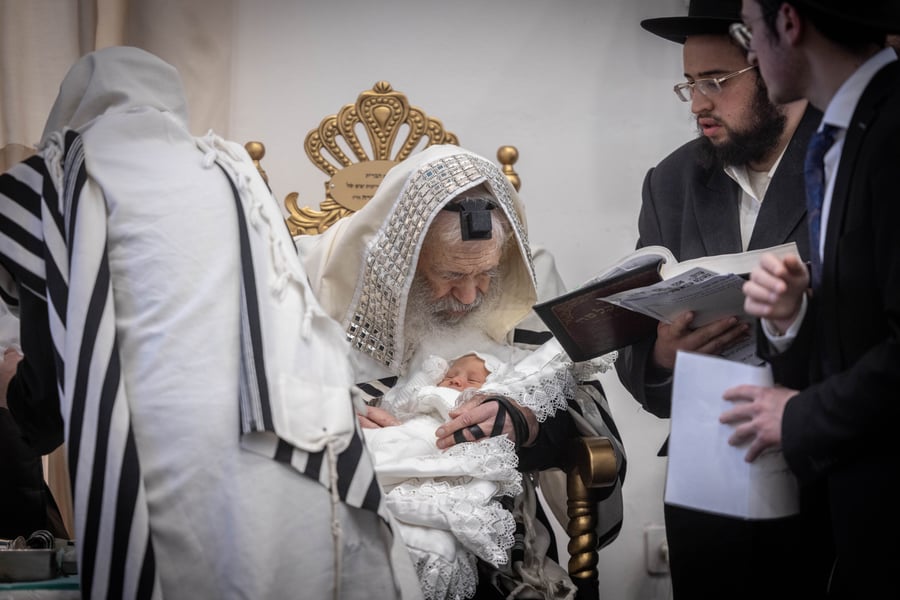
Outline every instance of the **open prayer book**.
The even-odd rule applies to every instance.
[[[647,246],[629,254],[577,289],[533,306],[535,310],[574,361],[584,361],[632,344],[653,334],[659,321],[668,322],[688,309],[695,313],[693,327],[699,327],[721,318],[733,315],[750,320],[743,308],[744,299],[742,287],[747,275],[758,263],[762,254],[773,253],[781,257],[799,254],[795,242],[741,253],[709,256],[678,262],[667,248],[660,246]],[[730,349],[727,358],[741,362],[755,363],[755,341],[746,341]]]

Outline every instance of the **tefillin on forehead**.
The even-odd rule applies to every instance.
[[[483,240],[492,238],[492,220],[490,211],[496,208],[494,197],[480,186],[461,194],[445,205],[442,209],[459,213],[461,238],[463,241],[470,240]]]

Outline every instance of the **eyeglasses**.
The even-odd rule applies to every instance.
[[[677,97],[684,102],[689,102],[692,100],[695,90],[700,91],[704,96],[709,97],[714,96],[722,92],[722,83],[728,80],[738,76],[752,69],[757,68],[755,64],[742,69],[722,76],[717,78],[708,78],[698,79],[692,82],[685,82],[675,85],[673,89]]]
[[[744,23],[751,22],[767,19],[775,13],[771,12],[764,12],[761,16],[741,22],[732,23],[729,27],[729,32],[731,36],[744,50],[748,52],[752,51],[752,41],[753,35],[752,28]]]
[[[730,25],[729,30],[731,37],[746,51],[750,51],[752,42],[752,31],[743,23],[737,22]]]

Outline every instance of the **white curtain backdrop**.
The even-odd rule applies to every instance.
[[[232,0],[72,0],[0,0],[0,147],[11,145],[34,147],[40,138],[45,120],[55,98],[62,78],[75,60],[86,52],[111,45],[134,45],[150,51],[177,67],[183,77],[194,123],[201,133],[211,128],[224,132],[229,119],[234,5]]]

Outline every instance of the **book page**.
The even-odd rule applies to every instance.
[[[727,359],[757,366],[763,362],[756,353],[755,327],[752,318],[743,310],[744,296],[742,290],[744,279],[734,274],[721,275],[697,267],[680,275],[643,288],[634,289],[611,295],[603,300],[668,323],[687,310],[695,312],[692,328],[700,327],[724,317],[735,316],[751,325],[748,335],[725,349],[720,355]]]
[[[730,274],[744,275],[750,273],[757,265],[762,255],[767,253],[771,253],[782,258],[789,255],[800,256],[795,242],[789,242],[777,246],[738,253],[700,257],[680,262],[667,262],[662,268],[661,273],[664,279],[673,277],[697,267],[701,267],[706,270],[721,274]]]
[[[677,276],[646,287],[627,290],[605,297],[606,301],[647,315],[664,322],[669,323],[680,314],[688,310],[695,312],[693,327],[699,327],[726,316],[738,316],[749,321],[750,317],[743,310],[744,298],[742,287],[745,279],[733,274],[722,275],[700,268],[695,268]]]
[[[589,280],[579,287],[587,287],[597,282],[614,278],[629,272],[645,268],[649,265],[658,263],[660,258],[664,259],[662,264],[675,265],[677,262],[669,249],[662,246],[646,246],[635,251],[621,258],[610,267],[597,276]]]
[[[696,353],[679,352],[676,359],[673,384],[671,427],[665,497],[667,503],[708,512],[750,519],[770,519],[798,513],[798,485],[795,477],[790,471],[780,450],[765,452],[751,464],[743,460],[748,447],[731,447],[727,441],[734,429],[718,422],[719,415],[733,407],[733,403],[722,398],[725,390],[739,384],[772,385],[773,378],[769,366],[752,366]]]

